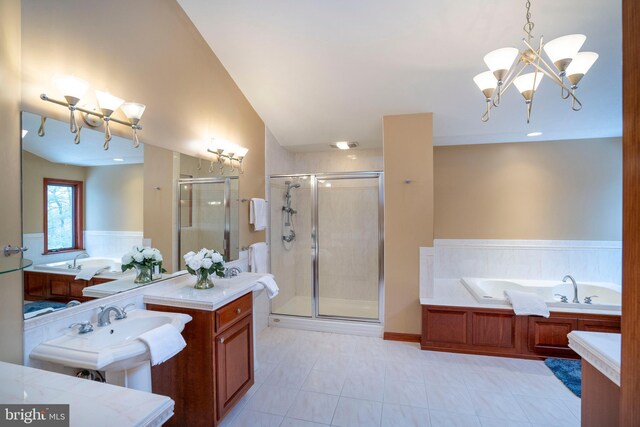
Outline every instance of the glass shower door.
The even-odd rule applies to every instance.
[[[317,316],[322,317],[331,317],[378,321],[380,317],[381,282],[382,222],[382,186],[380,174],[370,173],[344,176],[317,176],[317,211],[316,274]]]
[[[271,313],[278,314],[311,317],[313,313],[313,295],[311,254],[312,242],[311,234],[312,192],[312,178],[308,175],[300,176],[279,176],[270,178],[270,193],[269,202],[271,227],[270,232],[270,254],[271,272],[276,277],[280,292],[271,302]]]

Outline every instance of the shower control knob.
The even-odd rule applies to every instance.
[[[241,309],[239,308],[236,309],[236,314],[240,314],[241,313]]]

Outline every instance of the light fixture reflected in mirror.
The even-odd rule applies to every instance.
[[[244,173],[243,164],[244,159],[249,150],[246,148],[238,145],[231,142],[216,138],[212,138],[210,148],[207,149],[207,152],[214,154],[219,165],[220,171],[223,171],[225,163],[225,159],[228,160],[231,167],[231,172],[235,172],[235,166],[234,161],[237,162],[240,172],[240,173]],[[209,168],[209,172],[212,172],[214,160],[212,160]]]
[[[81,111],[85,116],[85,122],[91,126],[99,125],[94,120],[90,120],[89,116],[96,117],[104,122],[105,132],[104,149],[108,150],[110,141],[112,137],[109,123],[113,122],[130,127],[133,132],[132,139],[134,147],[138,148],[140,144],[137,132],[143,128],[138,124],[146,108],[144,104],[128,102],[105,91],[95,91],[99,109],[79,107],[78,104],[84,95],[89,86],[88,82],[73,76],[66,76],[55,80],[56,86],[66,101],[54,100],[43,93],[39,96],[43,100],[64,106],[70,110],[70,131],[75,134],[80,131],[75,116],[75,111]],[[128,119],[128,121],[119,120],[111,116],[119,107]],[[44,136],[44,116],[38,132],[38,136]],[[74,143],[78,144],[80,140],[79,134],[74,137]]]

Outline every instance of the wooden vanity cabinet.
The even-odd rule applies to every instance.
[[[113,281],[114,279],[95,277],[88,281],[75,279],[75,274],[58,274],[35,271],[24,271],[24,299],[28,301],[39,301],[43,300],[67,303],[72,300],[83,302],[95,299],[90,297],[84,297],[82,291],[86,287]]]
[[[146,304],[149,310],[189,314],[194,319],[185,325],[182,334],[188,346],[174,357],[163,364],[152,367],[152,392],[170,397],[175,401],[174,416],[165,424],[169,426],[216,426],[244,395],[254,383],[252,292],[243,296],[214,311],[210,311],[152,304]]]

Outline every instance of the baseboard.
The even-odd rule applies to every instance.
[[[383,331],[383,326],[378,323],[370,323],[351,321],[346,321],[317,319],[301,318],[293,316],[273,315],[269,315],[269,326],[276,327],[296,329],[354,335],[378,337],[382,337]]]
[[[407,342],[414,342],[419,343],[421,340],[421,335],[419,334],[400,333],[392,332],[384,332],[383,339],[385,340],[389,340]]]

